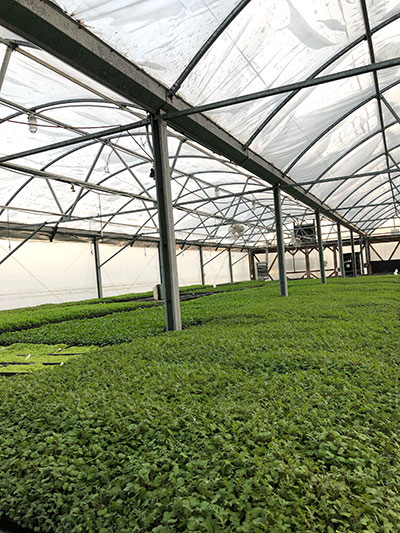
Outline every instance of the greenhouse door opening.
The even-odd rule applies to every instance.
[[[343,254],[344,258],[345,276],[347,277],[351,277],[355,275],[354,272],[355,272],[351,253],[347,253]],[[361,273],[360,262],[360,253],[355,251],[356,274],[358,277]]]

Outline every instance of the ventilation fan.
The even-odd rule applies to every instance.
[[[236,223],[237,224],[232,224],[231,227],[230,231],[232,235],[236,236],[234,237],[239,237],[243,236],[245,229],[244,225]]]

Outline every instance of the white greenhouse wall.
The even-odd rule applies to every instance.
[[[395,242],[389,242],[385,243],[374,243],[370,248],[371,261],[387,260],[391,259],[393,260],[400,259],[400,245]]]
[[[178,248],[177,254],[179,254],[177,258],[178,276],[179,286],[183,286],[201,284],[201,278],[200,255],[198,247],[192,247],[181,252]]]
[[[97,294],[93,245],[88,243],[30,241],[25,244],[12,256],[0,266],[0,309],[5,309],[95,298]],[[151,290],[160,281],[159,272],[158,249],[153,245],[136,245],[128,247],[104,265],[101,270],[104,297],[134,292],[143,292]],[[177,248],[178,276],[180,286],[201,284],[200,256],[198,247],[193,247],[179,253],[181,248]],[[225,252],[205,266],[205,282],[210,285],[230,282],[228,253]],[[232,262],[244,258],[233,266],[234,281],[249,280],[249,265],[246,252],[232,252]],[[100,262],[104,261],[118,251],[118,246],[99,243]],[[221,252],[205,248],[203,252],[204,262],[215,257]],[[0,257],[6,256],[9,251],[9,244],[7,240],[0,240]],[[20,241],[10,241],[12,250],[18,245]]]
[[[37,305],[45,303],[57,303],[92,298],[96,297],[96,288],[94,261],[90,244],[86,243],[66,243],[33,241],[25,244],[12,256],[0,266],[0,308],[3,309]],[[3,258],[9,252],[8,241],[0,240],[0,251]],[[11,241],[11,249],[15,248],[19,242]]]
[[[101,270],[103,291],[103,296],[110,296],[135,292],[145,292],[151,290],[154,286],[160,282],[159,272],[158,251],[156,246],[141,246],[135,245],[126,248],[104,265]],[[111,245],[99,244],[100,256],[100,262],[104,261],[118,251],[119,247]],[[94,270],[94,263],[92,266]]]

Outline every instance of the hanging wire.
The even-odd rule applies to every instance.
[[[129,130],[127,133],[131,138],[137,145],[146,155],[150,160],[154,159],[152,157],[145,148],[144,146],[139,143],[131,133]]]

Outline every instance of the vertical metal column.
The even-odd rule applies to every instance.
[[[351,249],[352,262],[353,268],[353,276],[356,277],[357,277],[357,271],[356,258],[354,245],[354,241],[353,230],[350,230]]]
[[[276,226],[277,248],[279,271],[279,275],[281,296],[288,296],[288,291],[286,274],[285,259],[285,248],[283,236],[283,226],[282,222],[281,201],[281,192],[279,186],[274,185],[274,197],[275,219]]]
[[[343,247],[341,231],[341,227],[339,223],[337,225],[337,232],[338,248],[339,254],[340,274],[343,279],[345,276],[344,258],[343,253]]]
[[[367,238],[365,241],[366,263],[367,263],[367,275],[371,275],[372,273],[371,265],[370,246],[369,241]]]
[[[337,277],[338,277],[338,270],[337,253],[337,246],[333,245],[332,249],[333,253],[334,267],[334,276]]]
[[[254,256],[254,252],[253,250],[249,250],[248,252],[249,268],[250,280],[255,280],[256,278],[255,273]]]
[[[360,274],[363,275],[364,275],[364,268],[363,249],[363,240],[360,234],[359,236],[359,240],[360,258]]]
[[[102,298],[103,296],[102,280],[101,271],[100,260],[99,247],[98,240],[99,239],[95,238],[93,240],[95,265],[96,273],[97,294],[98,298]]]
[[[160,243],[160,253],[162,277],[164,292],[166,320],[166,329],[170,331],[182,329],[180,308],[179,293],[174,225],[168,149],[167,128],[165,122],[158,116],[153,115],[151,120],[152,126],[152,136],[153,142],[157,200],[159,225]]]
[[[201,280],[201,284],[204,285],[205,285],[205,276],[204,269],[203,250],[201,244],[199,247],[200,264]]]
[[[233,283],[233,270],[232,259],[231,248],[229,248],[228,251],[229,264],[230,282]]]
[[[321,281],[324,285],[326,282],[325,266],[324,259],[323,245],[322,236],[321,225],[320,214],[318,211],[315,211],[315,217],[317,229],[318,248],[319,254],[319,259],[320,271]]]

